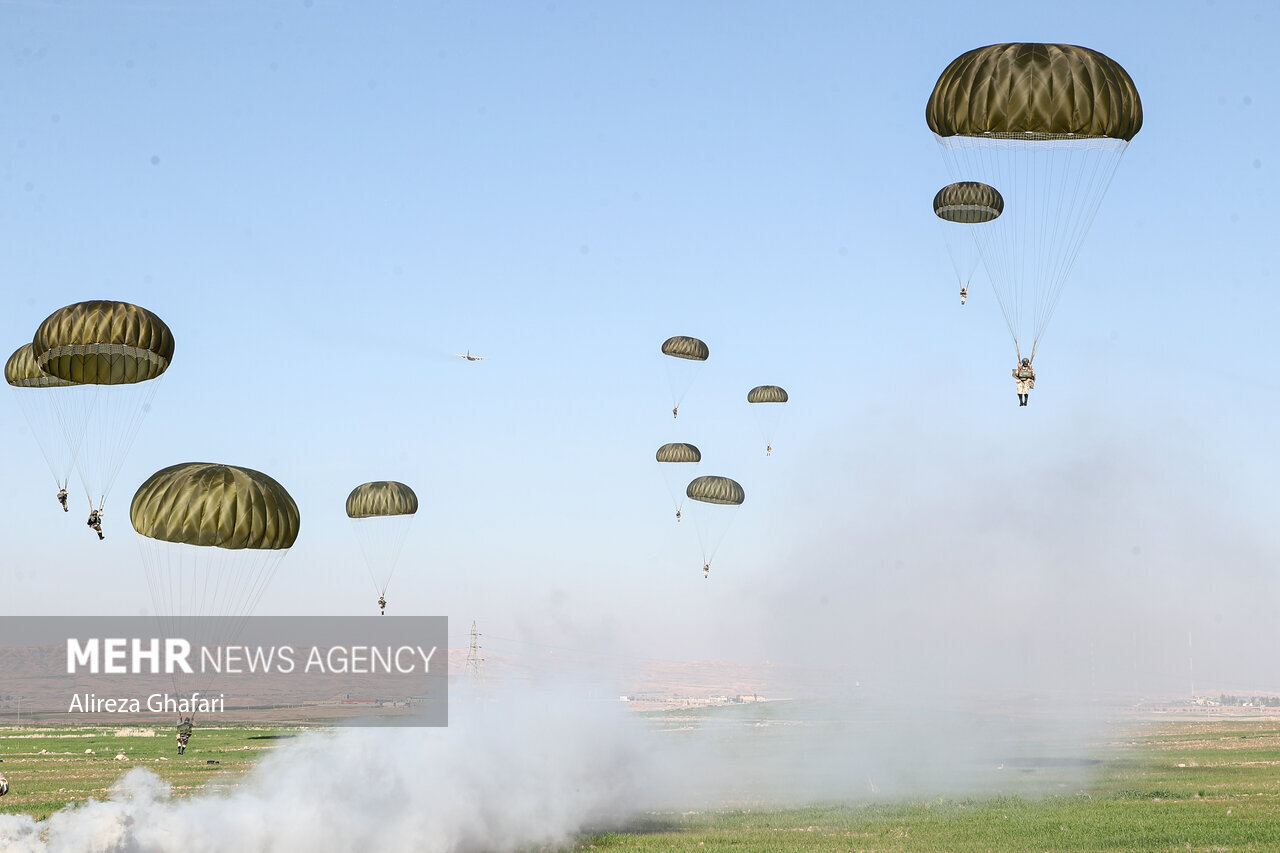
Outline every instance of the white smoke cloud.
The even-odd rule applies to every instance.
[[[1091,703],[1101,699],[1185,696],[1190,694],[1188,634],[1195,635],[1197,689],[1268,690],[1280,676],[1276,661],[1255,653],[1258,630],[1278,623],[1274,566],[1280,547],[1275,525],[1248,496],[1245,486],[1221,475],[1222,462],[1204,450],[1201,436],[1100,434],[1068,424],[1013,437],[958,436],[929,425],[894,424],[897,443],[872,439],[822,463],[847,473],[853,487],[796,496],[804,515],[819,517],[805,535],[787,537],[778,569],[762,580],[762,617],[774,660],[847,666],[852,678],[887,688],[953,696],[1047,694]]]
[[[449,728],[364,728],[307,734],[265,758],[238,789],[181,799],[169,797],[169,786],[148,769],[134,768],[121,777],[109,799],[66,808],[40,824],[28,816],[0,816],[0,849],[17,853],[200,853],[231,850],[284,852],[313,851],[512,851],[562,843],[593,825],[617,825],[647,785],[650,768],[635,725],[628,725],[622,712],[606,705],[584,709],[580,690],[524,688],[489,697],[453,695]]]
[[[620,704],[583,698],[621,693],[594,685],[563,686],[564,670],[535,672],[529,686],[478,696],[455,690],[449,729],[366,729],[310,734],[268,756],[238,789],[173,800],[166,785],[145,769],[129,771],[108,800],[63,810],[41,824],[22,816],[0,817],[0,849],[19,851],[279,851],[312,850],[515,851],[565,843],[584,831],[619,827],[643,810],[992,793],[1032,793],[1079,791],[1099,769],[1094,745],[1115,740],[1115,701],[1189,693],[1189,635],[1195,635],[1199,688],[1274,683],[1277,663],[1254,654],[1259,628],[1276,625],[1274,566],[1280,542],[1257,510],[1205,475],[1194,489],[1174,488],[1166,474],[1175,458],[1179,470],[1214,470],[1178,441],[1060,434],[1042,436],[1030,458],[1005,453],[996,442],[972,438],[944,483],[933,474],[953,450],[949,437],[903,431],[902,451],[881,460],[851,450],[848,459],[824,462],[859,482],[849,493],[796,499],[797,511],[816,529],[779,538],[778,567],[726,603],[717,624],[729,649],[765,646],[783,669],[794,668],[796,703],[761,703],[655,722],[628,715]],[[680,635],[688,626],[661,613],[647,613],[648,633]],[[554,642],[588,650],[599,644],[591,632],[574,642],[559,623]],[[574,665],[558,654],[547,669]]]

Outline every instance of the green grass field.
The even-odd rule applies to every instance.
[[[589,850],[878,851],[1246,851],[1280,850],[1280,721],[1220,721],[1144,725],[1137,736],[1100,748],[1101,771],[1088,789],[1033,799],[1002,795],[983,799],[861,804],[826,804],[792,809],[758,808],[648,814],[624,830],[583,838],[573,849]],[[131,766],[146,766],[172,784],[175,796],[232,787],[265,753],[304,731],[301,727],[211,727],[199,727],[186,756],[176,756],[172,729],[46,728],[0,729],[0,770],[12,781],[12,792],[0,801],[0,812],[27,813],[42,819],[70,802],[106,797],[114,781]]]
[[[1088,790],[1034,799],[1003,796],[988,799],[816,806],[788,810],[761,809],[653,814],[626,830],[585,838],[576,849],[737,851],[743,853],[774,851],[1018,851],[1280,851],[1280,721],[1228,721],[1148,726],[1132,742],[1105,748],[1101,776]]]
[[[103,728],[99,727],[59,728],[0,728],[0,772],[10,780],[11,792],[0,800],[0,813],[27,813],[41,820],[71,802],[105,798],[114,782],[127,770],[135,766],[147,767],[173,786],[173,793],[180,796],[214,787],[231,786],[265,754],[300,733],[299,727],[207,727],[198,727],[184,756],[177,756],[174,728],[170,727]]]

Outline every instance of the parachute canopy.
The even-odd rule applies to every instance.
[[[726,477],[710,475],[698,477],[689,483],[686,489],[686,496],[697,501],[713,504],[739,506],[745,501],[745,493],[742,487],[735,481]]]
[[[755,387],[748,392],[747,399],[748,403],[784,403],[788,401],[788,394],[783,388],[773,385],[764,385]]]
[[[1005,43],[970,50],[953,60],[938,79],[927,105],[926,116],[930,128],[940,137],[962,136],[1028,139],[1095,138],[1130,140],[1141,129],[1143,118],[1141,102],[1134,82],[1119,64],[1097,51],[1069,44]]]
[[[32,343],[27,343],[15,350],[6,363],[4,373],[6,381],[15,388],[38,388],[71,386],[77,383],[60,379],[40,370],[32,353]]]
[[[183,463],[162,469],[147,479],[136,492],[130,508],[130,519],[136,531],[143,536],[167,542],[227,549],[283,550],[292,547],[298,535],[300,519],[296,503],[283,486],[267,475],[252,469],[212,463]]]
[[[709,349],[704,342],[696,338],[685,336],[675,336],[666,340],[662,345],[661,350],[663,354],[679,358],[697,361],[706,361],[709,356]]]
[[[166,371],[174,355],[174,338],[168,326],[151,311],[129,303],[94,299],[64,307],[53,313],[39,325],[32,342],[33,354],[40,369],[63,380],[81,384],[116,385],[137,383],[156,378]]]
[[[346,499],[346,511],[358,540],[372,579],[380,595],[385,596],[401,552],[419,507],[418,497],[408,485],[394,481],[374,481],[357,486]]]
[[[666,463],[697,463],[701,461],[701,452],[696,446],[686,443],[668,443],[660,447],[656,453],[656,461]]]
[[[944,186],[935,196],[933,202],[933,210],[940,219],[950,222],[962,224],[979,224],[989,222],[1000,216],[1004,208],[1004,199],[995,188],[983,183],[972,181],[963,181]]]
[[[402,483],[394,481],[374,481],[357,486],[349,495],[346,502],[346,513],[351,519],[414,514],[418,509],[418,498],[410,487]]]

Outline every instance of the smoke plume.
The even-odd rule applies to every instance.
[[[646,786],[647,765],[641,743],[617,710],[604,706],[583,713],[578,696],[570,690],[526,688],[487,698],[455,691],[449,728],[366,728],[307,734],[264,759],[237,789],[180,799],[169,797],[168,785],[147,769],[136,767],[122,776],[108,799],[64,809],[41,824],[26,816],[0,816],[0,850],[64,853],[160,853],[167,850],[200,853],[231,850],[292,851],[512,851],[565,842],[586,827],[620,822]]]

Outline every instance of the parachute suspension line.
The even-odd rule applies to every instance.
[[[1054,279],[1054,270],[1060,267],[1060,260],[1050,257],[1044,246],[1052,240],[1060,240],[1062,229],[1061,219],[1055,222],[1051,230],[1047,214],[1039,229],[1034,234],[1036,241],[1033,249],[1025,253],[1037,261],[1033,273],[1033,279],[1039,286],[1035,294],[1032,333],[1033,349],[1043,331],[1044,315],[1054,290],[1061,291],[1061,282]],[[1043,184],[1041,196],[1034,200],[1036,210],[1048,205],[1054,196],[1054,187],[1051,179],[1047,178]],[[1057,196],[1064,205],[1067,199],[1062,195],[1066,188],[1065,183],[1058,188]],[[1071,160],[1073,152],[1068,151],[1065,155],[1066,160]],[[1063,169],[1064,176],[1068,171],[1068,162]],[[1034,154],[1031,159],[1033,163],[1039,160]]]
[[[371,582],[380,595],[384,596],[392,580],[416,514],[351,518],[353,528],[365,561]]]
[[[366,556],[366,565],[370,579],[375,589],[378,590],[380,596],[385,596],[386,586],[389,585],[390,578],[387,579],[387,585],[380,585],[374,569],[373,560]],[[354,525],[357,529],[357,537],[360,541],[360,547],[365,551],[365,547],[364,535],[361,531],[360,520],[353,520]],[[366,551],[366,555],[370,552]]]
[[[672,393],[673,411],[678,411],[697,376],[697,369],[687,360],[663,355],[664,367],[667,373],[669,383]],[[691,363],[700,364],[696,362]]]
[[[1079,210],[1079,214],[1064,224],[1054,240],[1067,247],[1058,264],[1047,272],[1047,280],[1052,281],[1043,311],[1037,317],[1036,340],[1040,339],[1055,311],[1086,235],[1090,230],[1128,145],[1128,140],[1097,140],[1087,148],[1071,148],[1074,157],[1087,162],[1077,164],[1070,162],[1063,175],[1064,188],[1070,177],[1070,172],[1077,172],[1067,209]]]
[[[1043,147],[1028,151],[1031,175],[1028,185],[1028,194],[1033,202],[1029,211],[1032,221],[1026,239],[1032,243],[1030,248],[1024,247],[1023,258],[1032,265],[1029,281],[1033,283],[1032,302],[1032,336],[1033,351],[1043,330],[1042,319],[1049,294],[1060,284],[1051,277],[1055,262],[1049,247],[1059,244],[1055,238],[1061,230],[1062,218],[1053,216],[1052,199],[1058,199],[1060,206],[1064,200],[1065,183],[1055,191],[1053,160],[1044,155]],[[1062,172],[1064,176],[1068,174],[1072,152],[1068,150]],[[1040,190],[1039,196],[1033,195],[1036,189]],[[1066,207],[1059,207],[1059,212]]]
[[[163,620],[174,630],[182,630],[188,622],[205,617],[236,615],[223,607],[223,598],[230,588],[239,587],[241,579],[231,566],[214,567],[211,558],[226,556],[215,552],[224,549],[211,549],[209,554],[202,554],[192,546],[147,539],[144,543],[144,564],[150,585],[156,592],[154,600]]]
[[[1056,310],[1081,247],[1128,144],[1124,139],[1083,139],[1035,140],[989,137],[936,137],[949,170],[955,178],[988,182],[1006,197],[1006,209],[1000,218],[973,232],[1015,346],[1030,341],[1034,352]]]
[[[1036,272],[1038,281],[1046,282],[1046,288],[1037,292],[1034,320],[1033,352],[1046,326],[1055,304],[1065,285],[1065,275],[1061,275],[1062,259],[1055,259],[1048,247],[1062,245],[1069,227],[1064,216],[1050,217],[1046,208],[1039,243],[1032,257],[1040,258],[1040,267]],[[1070,186],[1069,176],[1074,172],[1075,149],[1067,148],[1064,156],[1060,155],[1056,158],[1045,157],[1047,174],[1044,181],[1045,191],[1042,204],[1047,208],[1055,198],[1059,200],[1061,210],[1075,210],[1079,199],[1080,183]],[[1053,173],[1053,165],[1061,161],[1060,173],[1055,180]]]
[[[657,462],[657,465],[662,476],[672,502],[673,510],[678,513],[682,512],[687,498],[685,487],[691,478],[689,474],[696,474],[698,467],[698,463]],[[685,473],[686,469],[690,473]]]
[[[938,227],[943,229],[943,233],[949,258],[958,279],[961,279],[962,275],[961,271],[963,263],[959,254],[954,247],[952,242],[946,230],[948,226],[953,228],[957,227],[955,223],[949,223],[942,220],[938,220]]]
[[[986,251],[982,252],[984,260],[989,266],[990,274],[1011,337],[1014,341],[1016,350],[1020,350],[1019,331],[1022,314],[1022,294],[1020,289],[1010,284],[1019,280],[1020,271],[1007,269],[1008,260],[1017,256],[1013,249],[1017,239],[1016,227],[1006,227],[994,233],[979,235],[980,247],[984,236],[999,239],[1002,244],[996,247],[994,253]],[[978,158],[984,163],[978,168],[969,167],[969,171],[992,175],[1010,189],[1006,195],[1006,217],[1010,203],[1015,205],[1021,191],[1018,173],[1006,167],[994,148],[978,146],[961,146],[957,150],[968,154],[970,159]],[[988,255],[993,255],[993,260],[988,260]],[[1009,310],[1004,311],[1007,303]],[[1014,201],[1010,201],[1010,192]]]
[[[1016,308],[1012,333],[1019,339],[1019,352],[1024,333],[1024,320],[1028,291],[1034,282],[1028,269],[1027,253],[1020,249],[1028,243],[1027,231],[1034,229],[1035,205],[1020,201],[1030,195],[1034,186],[1034,170],[1021,170],[1012,158],[998,156],[996,149],[983,149],[988,159],[998,168],[1005,163],[1003,170],[1013,188],[1013,198],[1008,204],[1015,208],[1005,247],[1006,258],[1016,258],[1016,265],[1009,270],[1010,277],[1006,285],[1014,295]],[[1019,207],[1027,211],[1025,220],[1018,219]]]
[[[110,490],[161,381],[162,376],[147,382],[106,386],[92,383],[51,389],[42,389],[42,393],[49,394],[48,401],[68,451],[65,475],[68,480],[72,469],[78,470],[85,493],[92,503],[96,495],[100,502]]]
[[[378,579],[376,575],[372,561],[366,559],[366,566],[370,580],[374,588],[378,592],[380,596],[385,596],[386,586],[379,583]],[[387,583],[389,586],[389,577]]]
[[[981,255],[977,247],[977,239],[974,231],[979,225],[950,222],[935,217],[944,234],[944,244],[959,284],[964,287],[968,287],[979,263],[981,263]],[[970,246],[970,251],[966,253],[958,250],[956,243],[964,243]],[[955,236],[956,229],[964,229],[962,237]]]
[[[249,617],[255,612],[268,586],[268,582],[278,568],[278,564],[284,558],[284,553],[280,552],[269,551],[263,553],[269,555],[260,561],[254,576],[251,588],[253,591],[238,616],[233,635],[238,635]]]
[[[261,472],[224,465],[189,463],[166,467],[152,475],[135,493],[129,513],[138,537],[140,555],[160,620],[168,630],[222,657],[224,645],[235,642],[243,631],[248,614],[258,605],[268,579],[297,536],[298,515],[296,505],[283,487]],[[173,672],[181,692],[215,681],[217,673],[202,666],[199,674]]]
[[[243,630],[248,617],[254,612],[275,569],[285,552],[277,550],[203,548],[155,540],[139,535],[145,573],[162,627],[169,635],[185,637],[195,645],[213,646],[234,641]],[[176,692],[204,691],[213,676],[198,684],[189,678],[179,679],[176,673],[173,679]],[[209,621],[214,618],[225,620],[220,625]]]
[[[1026,335],[1025,314],[1029,301],[1033,317],[1036,298],[1036,285],[1040,280],[1036,278],[1035,247],[1039,247],[1043,241],[1038,238],[1040,234],[1039,228],[1044,219],[1034,196],[1035,190],[1039,183],[1037,172],[1038,161],[1032,155],[1023,172],[1017,176],[1020,180],[1019,194],[1015,196],[1015,205],[1018,198],[1026,198],[1029,202],[1024,206],[1026,219],[1018,237],[1017,255],[1019,259],[1017,277],[1013,283],[1019,295],[1018,332],[1020,339],[1025,340]]]
[[[1037,184],[1042,191],[1036,202],[1043,221],[1037,235],[1039,242],[1029,254],[1039,262],[1034,270],[1035,304],[1033,347],[1040,341],[1058,305],[1083,242],[1128,142],[1118,140],[1080,140],[1072,142],[1041,143],[1034,151],[1035,159],[1044,161],[1044,168],[1051,173],[1054,166],[1060,167],[1056,176],[1051,174]]]
[[[81,474],[87,490],[105,495],[109,492],[138,433],[158,389],[164,379],[163,375],[144,382],[110,386],[98,386],[97,406],[88,419],[80,463]]]
[[[705,359],[694,359],[678,357],[662,352],[658,355],[663,363],[663,367],[666,375],[673,405],[673,412],[677,412],[683,404],[685,398],[695,383],[705,363]]]
[[[159,547],[140,533],[136,534],[145,577],[151,594],[151,599],[162,633],[167,636],[181,636],[179,619],[172,615],[180,612],[173,604],[174,595],[173,584],[163,582],[170,578],[182,578],[183,572],[174,570],[171,563],[163,569],[164,559],[148,549]],[[179,682],[175,671],[170,678],[175,694],[179,694]]]
[[[61,415],[60,400],[65,398],[65,389],[56,387],[14,388],[13,392],[18,398],[24,417],[59,488],[66,488],[75,467],[75,453],[78,447],[73,448],[67,438],[64,421]],[[58,451],[59,447],[67,447],[65,453]],[[60,435],[52,435],[55,429]]]
[[[149,570],[144,557],[143,563],[144,565],[144,576],[146,580],[150,594],[153,607],[157,607],[156,617],[161,623],[162,628],[167,634],[167,626],[164,619],[161,615],[161,611],[158,605],[160,601],[160,589],[156,581],[155,573]],[[135,536],[138,538],[141,551],[143,535],[135,533]]]
[[[715,520],[709,522],[695,520],[695,527],[698,537],[704,564],[709,565],[713,560],[729,529],[735,520],[737,507],[719,506],[711,506],[710,512],[729,512],[729,518],[721,520],[717,524]]]
[[[160,620],[169,624],[165,626],[165,633],[172,637],[180,637],[190,640],[196,646],[205,641],[203,635],[192,635],[193,626],[188,622],[196,613],[187,613],[181,602],[186,601],[187,596],[184,592],[188,573],[185,554],[168,543],[164,543],[165,557],[157,557],[157,566],[154,574],[161,580],[156,582],[162,584],[165,578],[169,579],[168,599],[162,606],[158,600],[156,604],[157,610],[167,614]],[[180,696],[187,685],[180,682],[176,671],[169,677],[173,682],[173,693]],[[151,566],[146,566],[148,576],[152,574]]]
[[[156,573],[150,570],[144,557],[144,574],[148,587],[155,617],[159,623],[162,635],[170,637],[179,636],[172,621],[163,614],[171,612],[168,608],[160,606],[163,599],[163,592],[157,581]],[[176,695],[179,687],[176,673],[171,673],[170,680]],[[138,538],[141,551],[143,535],[134,533]]]
[[[965,230],[967,231],[966,238],[972,248],[968,262],[965,266],[962,283],[965,288],[968,288],[977,269],[982,260],[980,252],[977,249],[977,238],[974,232],[978,225],[964,225]]]
[[[981,231],[974,229],[971,233],[982,261],[988,272],[988,279],[1007,326],[1012,341],[1018,346],[1017,326],[1020,309],[1017,289],[1002,286],[1008,277],[1001,260],[1013,256],[1008,229],[1002,228],[994,232],[992,227],[1000,223],[998,218]],[[1003,194],[1009,192],[1001,187],[1015,188],[1014,183],[999,166],[999,161],[988,151],[978,146],[965,146],[960,138],[944,139],[935,135],[949,172],[955,180],[967,180],[985,176],[982,181],[992,185]],[[996,248],[990,244],[995,241],[1004,242],[1003,246]],[[966,152],[970,155],[962,160],[961,154]],[[986,161],[981,166],[973,161]]]
[[[67,480],[72,470],[77,470],[88,424],[96,407],[99,385],[67,387],[64,392],[51,399],[51,403],[58,428],[68,449],[68,459]],[[86,496],[90,492],[86,488]]]
[[[218,604],[217,615],[235,619],[229,633],[233,638],[239,635],[248,619],[256,610],[272,576],[285,555],[285,551],[246,549],[253,551],[253,557],[238,561],[245,564],[238,572],[228,573],[236,576],[236,582],[224,588],[219,584],[215,600]]]
[[[71,448],[75,467],[87,498],[92,508],[92,489],[85,484],[82,467],[85,450],[85,440],[90,428],[90,421],[94,418],[101,386],[93,385],[74,387],[75,393],[66,395],[66,399],[59,411],[60,426],[66,441]]]

